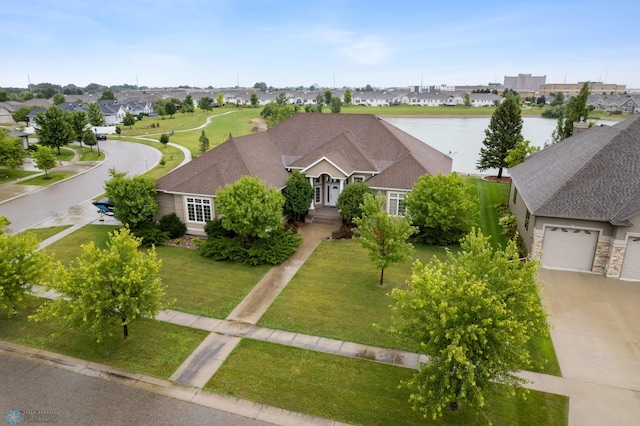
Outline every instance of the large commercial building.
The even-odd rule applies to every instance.
[[[574,96],[578,94],[585,82],[579,82],[576,84],[569,83],[555,84],[544,84],[539,87],[539,96],[548,96],[553,93],[561,92],[564,94],[565,98]],[[601,95],[626,94],[626,85],[613,84],[609,84],[601,82],[589,82],[589,92],[593,95]]]
[[[537,92],[540,85],[545,85],[546,81],[546,76],[533,76],[530,74],[518,74],[518,76],[504,76],[504,88],[514,90],[517,92]]]

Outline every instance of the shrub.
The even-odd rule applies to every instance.
[[[168,240],[169,238],[167,233],[161,230],[158,224],[154,222],[146,222],[141,224],[133,230],[132,228],[132,233],[137,237],[142,239],[141,246],[148,246],[161,244]]]
[[[166,232],[169,238],[172,239],[178,238],[184,235],[187,230],[186,226],[175,213],[172,213],[161,217],[158,224],[161,231]]]
[[[298,235],[289,230],[280,229],[272,232],[270,237],[255,240],[247,252],[248,255],[244,262],[253,265],[271,264],[274,265],[281,263],[294,253],[303,239]]]

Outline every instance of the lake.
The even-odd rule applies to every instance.
[[[461,174],[477,174],[476,166],[485,135],[485,130],[489,127],[490,117],[461,117],[453,118],[431,117],[385,117],[384,120],[417,138],[453,158],[453,170]],[[523,117],[523,128],[522,133],[525,140],[530,140],[532,145],[542,147],[547,143],[552,143],[551,135],[556,126],[558,120],[539,117]],[[595,124],[614,125],[617,121],[599,120]],[[481,173],[497,175],[497,169],[490,169]]]

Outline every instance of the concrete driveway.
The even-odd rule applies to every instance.
[[[592,274],[540,269],[539,278],[547,284],[543,298],[550,311],[550,321],[555,326],[551,334],[562,373],[574,389],[570,400],[570,424],[580,425],[601,424],[640,424],[640,282],[628,282]]]

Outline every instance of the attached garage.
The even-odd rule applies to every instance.
[[[630,237],[628,240],[620,276],[621,279],[640,280],[640,237]]]
[[[541,262],[543,266],[553,268],[590,272],[592,268],[598,240],[599,232],[592,230],[557,227],[546,227],[544,234]]]

